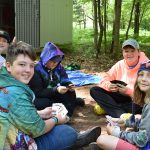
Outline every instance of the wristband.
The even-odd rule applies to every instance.
[[[58,118],[54,116],[55,117],[50,118],[54,120],[55,124],[59,123],[58,122]]]

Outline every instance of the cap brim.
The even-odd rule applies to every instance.
[[[123,48],[127,46],[131,46],[135,49],[137,49],[137,47],[134,47],[136,46],[130,43],[127,43],[123,45],[122,48]]]
[[[50,59],[55,62],[59,62],[63,60],[62,59],[61,57],[56,57],[58,58]]]
[[[4,35],[0,34],[0,37],[2,37],[6,39],[8,43],[10,43],[10,39],[8,39],[8,37]]]

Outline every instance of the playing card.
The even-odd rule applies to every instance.
[[[62,117],[67,116],[65,115],[69,112],[68,111],[65,107],[58,112],[61,113]]]
[[[53,103],[52,106],[52,110],[54,110],[59,111],[57,110],[61,109],[62,105],[59,105],[62,103]]]
[[[117,124],[117,123],[112,121],[112,117],[108,115],[106,115],[107,120],[112,126],[116,126]]]
[[[56,111],[56,116],[59,112],[62,116],[63,118],[68,112],[68,111],[65,106],[61,103],[53,103],[52,107],[53,108],[51,109]]]

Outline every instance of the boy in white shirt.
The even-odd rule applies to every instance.
[[[9,34],[5,31],[4,30],[0,30],[0,69],[5,63],[5,58],[1,56],[2,52],[6,51],[8,47],[10,42],[10,38]]]

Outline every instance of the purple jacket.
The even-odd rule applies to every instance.
[[[62,60],[64,57],[64,53],[56,46],[52,43],[51,42],[47,42],[45,45],[43,50],[40,56],[40,60],[38,62],[35,67],[35,73],[29,84],[30,87],[34,92],[37,98],[38,97],[45,97],[49,98],[58,91],[56,91],[56,87],[58,84],[63,85],[67,85],[71,83],[68,78],[68,75],[67,75],[65,70],[61,63],[61,60],[58,64],[53,70],[49,70],[49,69],[45,67],[45,64],[51,59],[56,56],[62,56]]]

